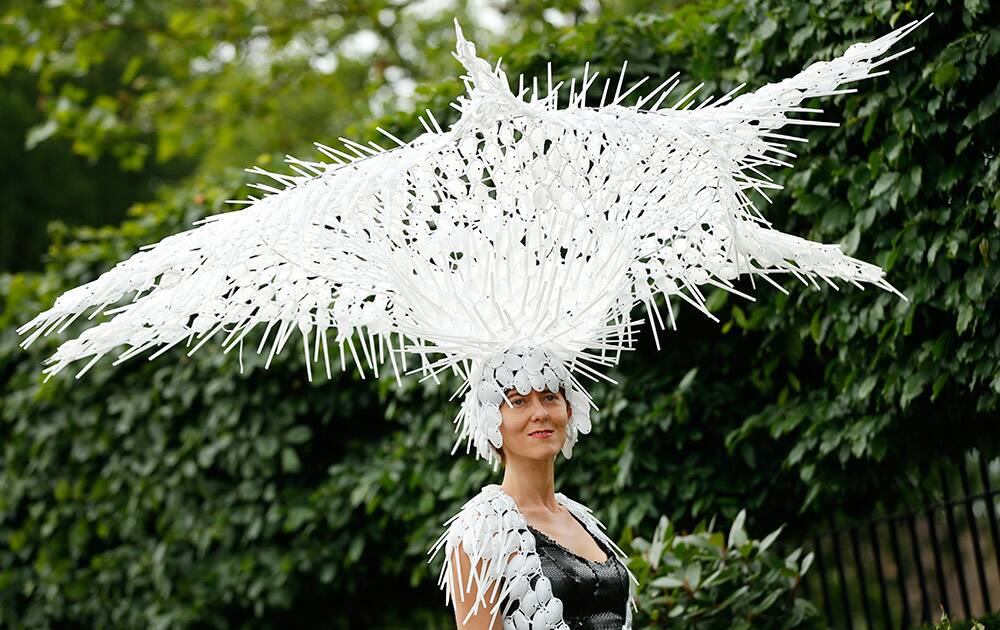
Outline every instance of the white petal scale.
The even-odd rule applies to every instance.
[[[795,76],[734,98],[734,92],[692,108],[690,95],[661,108],[674,79],[663,82],[635,106],[622,106],[623,88],[594,100],[596,73],[584,77],[568,106],[559,108],[560,85],[512,93],[505,73],[477,56],[456,23],[456,57],[465,68],[466,94],[453,103],[462,115],[446,132],[430,115],[427,132],[406,143],[385,132],[398,146],[389,150],[345,141],[345,151],[318,145],[331,162],[288,161],[310,175],[265,174],[275,180],[241,210],[209,217],[193,228],[147,247],[91,282],[66,292],[47,310],[19,328],[25,348],[41,336],[62,331],[83,313],[114,315],[58,347],[44,371],[49,377],[77,360],[89,359],[78,377],[103,356],[125,345],[118,362],[152,349],[151,359],[185,341],[192,353],[213,338],[242,353],[244,337],[262,324],[265,332],[256,349],[271,360],[293,334],[302,336],[306,366],[321,360],[330,374],[329,332],[344,366],[348,355],[364,377],[366,365],[377,376],[387,356],[396,377],[415,371],[430,379],[448,369],[464,378],[459,393],[476,398],[484,364],[496,370],[486,397],[496,405],[496,384],[508,380],[520,391],[561,384],[593,406],[577,376],[595,380],[633,346],[634,326],[645,321],[656,332],[676,325],[671,298],[681,299],[711,318],[701,287],[718,287],[753,300],[732,284],[739,276],[761,279],[786,292],[771,276],[788,273],[817,288],[838,280],[871,284],[899,295],[879,267],[845,255],[838,245],[814,242],[772,229],[750,197],[777,188],[759,169],[789,165],[788,143],[803,139],[779,133],[786,125],[835,124],[789,116],[812,111],[800,107],[805,99],[843,93],[845,84],[882,74],[873,70],[906,51],[885,57],[890,48],[921,24],[913,22],[871,42],[855,44],[835,60],[813,64]],[[543,350],[545,354],[503,355],[513,345]],[[568,370],[564,375],[545,369],[546,356]],[[471,426],[479,428],[479,405],[469,405]],[[589,431],[589,417],[578,430]]]
[[[446,604],[457,598],[464,599],[475,592],[476,598],[468,613],[469,617],[482,609],[517,628],[565,628],[563,603],[553,591],[549,580],[542,572],[533,534],[527,528],[527,523],[514,501],[499,485],[492,484],[485,487],[445,524],[446,530],[428,552],[431,560],[443,551],[444,560],[439,576],[439,585],[445,592]],[[557,500],[579,520],[593,537],[609,547],[617,560],[622,562],[629,579],[630,596],[626,609],[626,630],[631,627],[631,615],[635,608],[634,591],[637,580],[627,567],[627,556],[604,532],[604,526],[587,507],[566,497],[561,493],[556,493]],[[459,544],[471,561],[472,571],[469,575],[461,574],[461,565],[456,562]],[[502,549],[474,542],[479,539],[499,537],[510,539],[512,544]],[[500,585],[497,598],[491,600],[486,596],[494,585]]]

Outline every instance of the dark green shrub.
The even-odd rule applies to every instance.
[[[634,539],[631,546],[639,553],[632,556],[631,566],[641,584],[638,600],[640,610],[635,620],[636,627],[681,628],[692,630],[727,630],[813,628],[819,626],[819,613],[812,604],[796,596],[796,589],[813,560],[812,552],[801,558],[801,548],[782,558],[770,549],[780,533],[780,527],[762,540],[749,539],[744,528],[746,512],[740,511],[733,522],[727,537],[714,529],[714,520],[709,524],[700,523],[691,533],[681,534],[666,517],[662,517],[651,540]]]

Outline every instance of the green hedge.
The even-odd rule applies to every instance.
[[[709,300],[721,326],[686,308],[661,353],[648,340],[616,370],[622,387],[593,386],[599,405],[594,432],[558,470],[559,489],[592,506],[624,543],[652,532],[661,513],[685,527],[709,513],[731,517],[744,506],[754,515],[753,531],[768,531],[784,521],[801,528],[836,506],[866,506],[890,477],[912,472],[930,457],[977,445],[996,453],[994,422],[1000,388],[998,224],[1000,167],[995,132],[1000,93],[988,70],[998,64],[997,8],[983,3],[855,1],[723,3],[717,0],[686,5],[672,13],[611,18],[548,34],[503,53],[512,73],[542,71],[548,58],[559,72],[579,72],[587,58],[606,73],[628,58],[631,77],[685,71],[718,94],[745,80],[756,87],[933,10],[936,16],[910,39],[918,50],[892,64],[890,75],[857,86],[862,93],[832,98],[824,118],[845,122],[840,129],[811,129],[796,170],[774,174],[787,188],[764,213],[781,229],[830,243],[842,239],[849,254],[883,265],[910,302],[870,290],[814,291],[788,279],[789,297],[765,288],[752,305],[717,292]],[[0,625],[132,627],[268,627],[292,621],[329,627],[434,627],[450,620],[424,554],[446,517],[494,475],[480,461],[446,455],[452,440],[450,391],[409,380],[399,392],[389,379],[361,381],[354,373],[308,382],[294,342],[265,373],[260,359],[248,354],[242,375],[234,358],[207,346],[191,358],[179,349],[151,363],[138,358],[112,370],[104,360],[78,382],[67,372],[43,385],[39,365],[57,340],[21,352],[13,329],[68,289],[206,213],[218,212],[245,180],[234,170],[164,192],[156,202],[136,206],[119,228],[57,230],[45,273],[0,276],[0,375]],[[446,103],[461,87],[452,79],[422,91],[423,102],[451,121]],[[413,116],[379,122],[396,134],[415,135]]]

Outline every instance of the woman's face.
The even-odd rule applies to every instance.
[[[511,405],[504,402],[500,405],[502,417],[500,431],[503,442],[502,447],[507,459],[514,457],[533,459],[555,458],[565,442],[568,423],[573,411],[561,392],[539,391],[533,390],[523,396],[513,389],[506,392]]]

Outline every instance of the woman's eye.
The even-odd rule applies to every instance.
[[[548,400],[556,400],[556,396],[554,394],[550,394],[546,396],[547,401]]]
[[[512,401],[512,405],[517,406],[524,401],[522,400],[524,399],[516,399]]]

